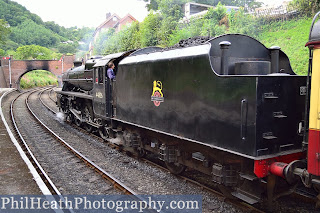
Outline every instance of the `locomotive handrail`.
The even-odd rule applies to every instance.
[[[241,100],[241,129],[240,127],[241,135],[241,140],[246,140],[246,136],[247,120],[248,103],[246,99],[242,99],[244,100]]]
[[[315,38],[312,38],[314,28],[316,21],[316,20],[320,14],[320,10],[314,17],[312,21],[312,23],[310,29],[309,35],[309,39],[305,46],[311,46],[315,45],[320,44],[320,29],[318,29],[319,33],[318,31],[318,36],[315,36]],[[320,28],[319,25],[318,28]]]
[[[311,35],[314,25],[315,22],[317,17],[320,15],[320,10],[314,17],[312,21],[312,22],[309,34],[309,42],[311,39]]]

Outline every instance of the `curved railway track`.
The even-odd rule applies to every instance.
[[[34,155],[33,154],[18,127],[15,117],[14,107],[13,106],[17,99],[22,95],[27,93],[29,92],[24,92],[20,94],[11,102],[10,111],[12,122],[15,128],[16,133],[18,134],[21,142],[22,147],[29,159],[32,163],[36,169],[41,178],[44,182],[52,194],[53,195],[61,195],[60,191],[57,188],[51,180]]]
[[[93,169],[106,180],[113,184],[114,188],[118,189],[124,193],[124,194],[131,195],[137,195],[137,193],[135,192],[127,186],[122,183],[117,179],[97,165],[89,159],[74,148],[70,145],[41,121],[31,109],[27,102],[28,109],[37,121],[44,128],[59,142],[64,146],[71,152],[81,160],[88,166]],[[44,104],[47,108],[53,112],[53,110],[45,104],[41,98],[41,94],[46,90],[40,91],[39,98],[42,104]]]
[[[35,135],[46,135],[44,136],[46,139],[49,132],[50,137],[54,138],[55,144],[58,144],[57,141],[61,144],[76,156],[90,168],[95,170],[99,175],[109,182],[122,194],[132,194],[137,196],[137,199],[140,199],[136,192],[133,191],[100,167],[94,164],[94,162],[88,159],[75,149],[46,126],[36,115],[31,108],[28,100],[32,94],[34,97],[37,91],[39,93],[38,98],[43,105],[50,111],[55,114],[59,111],[55,107],[55,100],[53,92],[54,92],[53,88],[47,88],[40,91],[38,90],[33,91],[28,94],[28,98],[26,98],[25,105],[29,112],[28,113],[37,124],[35,128],[38,133]],[[211,188],[206,185],[199,182],[189,177],[183,176],[176,176],[185,182],[188,182],[199,187],[213,195],[218,198],[218,199],[230,204],[237,208],[242,210],[246,212],[264,212],[264,211],[253,206],[251,206],[243,202],[226,198],[223,194],[218,191]],[[95,134],[86,132],[85,130],[73,124],[71,124],[73,128],[75,128],[83,133],[88,135],[104,143],[104,140],[96,135]],[[169,171],[165,167],[143,158],[141,160],[151,165],[167,172]],[[15,115],[14,104],[19,97],[27,94],[27,92],[21,94],[13,101],[11,105],[12,111],[12,117],[14,121]],[[61,194],[55,185],[49,187],[52,194]],[[48,175],[44,174],[40,174],[45,183],[49,184],[53,182],[48,178],[47,180]],[[32,164],[38,165],[37,170],[43,173],[44,169],[39,165],[42,164],[38,162]],[[113,148],[121,150],[120,148],[111,143],[107,144]],[[35,158],[32,153],[32,151],[28,151],[32,154],[28,154],[30,158]],[[18,127],[17,128],[19,132],[18,134],[24,137],[24,132],[21,133]],[[23,138],[21,140],[23,144],[28,144]],[[30,150],[27,145],[23,145],[26,147],[25,150]],[[40,132],[40,129],[45,130],[46,133]],[[20,112],[23,107],[20,105],[19,110]],[[45,99],[43,97],[46,95],[49,97]],[[19,126],[16,123],[15,126]]]
[[[55,95],[57,93],[54,93],[54,95],[56,97],[52,97],[53,95],[52,93],[54,92],[53,88],[55,87],[51,88],[51,90],[49,92],[49,97],[55,104],[57,100],[57,97]]]
[[[45,149],[50,148],[45,143],[50,145],[55,144],[53,148],[57,149],[57,141],[61,144],[82,161],[83,161],[85,165],[97,172],[102,178],[106,180],[113,185],[115,189],[120,190],[120,193],[123,194],[137,195],[135,192],[98,166],[93,162],[71,146],[67,142],[61,138],[53,131],[48,127],[39,119],[31,108],[29,102],[30,102],[29,97],[40,90],[33,90],[35,91],[21,93],[12,101],[11,105],[11,109],[12,119],[17,132],[22,142],[30,157],[38,169],[37,169],[48,186],[53,194],[62,195],[57,188],[53,183],[40,164],[36,159],[33,153],[36,149],[37,152],[42,152],[42,155],[48,155],[51,153],[45,153]],[[44,148],[39,146],[34,143],[34,141],[42,141],[41,145],[42,147],[44,144]],[[54,152],[53,155],[46,158],[51,158],[58,158]],[[28,97],[24,97],[25,101],[25,107],[22,103],[23,95]],[[31,129],[35,130],[35,132],[27,133]],[[73,157],[67,157],[69,160]],[[49,89],[47,89],[40,91],[42,92]],[[16,120],[18,116],[20,119]],[[33,146],[34,151],[31,150]],[[62,152],[62,153],[66,154],[66,152]],[[24,115],[28,114],[28,116]]]
[[[260,212],[258,213],[265,212],[254,207],[239,200],[229,199],[224,196],[223,193],[220,192],[201,183],[186,176],[180,175],[175,175],[175,176],[184,181],[192,184],[201,188],[217,197],[219,198],[217,199],[223,200],[227,203],[228,203],[244,211],[248,212]],[[78,126],[74,124],[71,124],[72,126],[82,132],[82,133],[87,134],[99,141],[104,142],[104,140],[100,137],[94,134],[95,133],[90,133]],[[170,171],[165,167],[145,158],[138,158],[148,164],[161,169],[162,170],[166,172]],[[45,95],[45,91],[43,91],[40,96],[40,100],[43,105],[50,111],[55,115],[58,111],[49,106],[49,104],[44,101],[41,95]],[[120,148],[116,145],[110,142],[107,144],[113,148],[115,148],[119,151],[121,151],[121,148]],[[51,101],[55,103],[55,100],[51,98],[51,93],[53,90],[52,88],[48,94],[47,94],[50,100]]]

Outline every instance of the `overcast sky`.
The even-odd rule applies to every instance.
[[[118,14],[121,18],[129,13],[140,22],[147,16],[148,12],[145,6],[147,4],[142,0],[91,0],[87,1],[75,0],[56,0],[52,1],[44,0],[12,0],[26,7],[26,9],[35,14],[41,17],[43,21],[53,21],[62,26],[69,27],[76,26],[80,27],[84,26],[97,28],[105,19],[107,12],[114,13]]]
[[[116,13],[122,18],[129,13],[139,21],[141,22],[147,16],[148,12],[145,6],[147,4],[142,0],[91,0],[87,1],[73,0],[56,0],[52,1],[44,0],[13,0],[26,7],[30,11],[35,14],[39,15],[43,21],[53,21],[58,24],[62,26],[69,27],[76,26],[81,27],[86,26],[95,28],[101,24],[105,19],[107,12]],[[284,0],[259,0],[267,4],[280,4]]]

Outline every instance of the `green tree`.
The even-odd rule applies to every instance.
[[[109,54],[120,52],[120,47],[118,43],[119,41],[118,37],[114,35],[115,36],[112,36],[107,40],[104,41],[103,49],[101,53],[102,54],[104,55]]]
[[[105,31],[100,32],[100,33],[97,39],[94,43],[93,45],[94,47],[94,54],[96,55],[100,55],[106,52],[111,53],[112,53],[111,50],[112,49],[112,51],[116,48],[114,47],[113,46],[115,44],[111,43],[110,42],[110,38],[115,34],[115,30],[113,28]],[[109,43],[111,44],[108,44]],[[112,45],[112,48],[111,47]]]
[[[5,51],[2,49],[0,49],[0,56],[5,56]]]
[[[14,42],[19,43],[23,45],[31,45],[33,44],[42,46],[47,47],[51,47],[56,45],[60,42],[60,38],[57,34],[53,34],[51,30],[48,29],[43,26],[36,24],[34,21],[30,20],[26,20],[21,24],[16,27],[13,27],[12,30],[11,38]]]
[[[225,6],[218,4],[217,8],[213,8],[209,9],[208,13],[202,18],[192,18],[189,23],[184,23],[179,25],[176,29],[170,36],[169,45],[173,45],[179,42],[180,40],[189,38],[197,36],[212,36],[210,37],[216,36],[227,33],[227,28],[223,23],[222,25],[221,20],[227,19],[227,15]]]
[[[73,54],[77,52],[78,43],[60,43],[58,46],[58,51],[61,53],[65,54],[69,53]]]
[[[229,6],[237,6],[247,8],[253,8],[260,7],[262,4],[263,3],[256,0],[193,0],[192,2],[198,3],[215,6],[218,5],[219,2],[224,5]],[[161,11],[161,7],[160,5],[166,0],[145,0],[143,1],[148,2],[147,7],[148,11],[154,10],[155,11],[160,9]],[[175,0],[175,2],[174,3],[181,6],[190,1],[180,0]]]
[[[224,5],[229,6],[233,6],[244,7],[246,9],[250,9],[260,7],[262,4],[263,3],[256,0],[214,0],[213,6],[214,5],[218,5],[219,2]]]
[[[140,46],[140,40],[139,35],[140,37],[139,30],[139,24],[138,22],[134,22],[130,24],[129,24],[117,34],[117,35],[119,39],[118,45],[120,46],[120,51],[126,51],[139,48]]]
[[[61,41],[69,41],[78,42],[84,39],[87,44],[89,40],[87,34],[92,34],[94,30],[93,28],[83,28],[79,29],[76,27],[65,28],[53,22],[43,22],[41,18],[37,15],[30,12],[25,7],[14,1],[8,0],[0,0],[0,19],[7,21],[10,26],[11,33],[7,42],[1,46],[2,49],[7,50],[14,50],[20,45],[29,45],[33,44],[48,47],[53,47],[57,48]],[[1,32],[0,36],[2,36]]]
[[[179,25],[173,32],[170,36],[169,41],[169,46],[172,46],[176,44],[181,40],[190,38],[201,35],[202,28],[204,23],[204,20],[202,19],[193,19],[195,18],[191,19],[189,23],[184,23]]]
[[[189,1],[187,0],[158,0],[158,9],[163,17],[165,18],[170,17],[178,18],[182,18],[183,16],[182,9],[183,11],[183,5]]]
[[[31,20],[40,25],[44,24],[40,17],[36,15],[31,13],[23,6],[16,2],[9,0],[0,0],[0,19],[3,19],[7,21],[11,27],[14,27],[22,23],[27,20]]]
[[[161,21],[160,16],[159,14],[155,14],[151,12],[148,15],[141,24],[140,31],[140,36],[141,46],[144,47],[151,46],[155,46],[159,44],[158,37],[158,28],[160,25]]]
[[[259,24],[257,20],[254,16],[251,15],[246,13],[242,8],[241,10],[237,11],[232,11],[229,16],[229,21],[230,25],[229,32],[232,33],[236,33],[248,35],[254,37],[258,37],[260,30]]]
[[[178,26],[178,22],[176,18],[174,17],[168,16],[162,20],[161,25],[159,29],[158,35],[159,39],[159,45],[164,46],[168,46],[169,42],[170,35],[172,34],[177,27]]]
[[[48,21],[50,22],[46,22],[44,23],[45,27],[58,34],[61,32],[61,27],[54,22],[52,21]]]
[[[7,39],[8,36],[10,32],[10,28],[7,22],[2,19],[0,19],[0,43],[3,44],[4,44]]]
[[[299,10],[301,14],[309,16],[309,17],[315,15],[320,9],[320,0],[294,0],[289,4],[292,6],[299,9],[297,10]]]
[[[159,5],[165,1],[162,0],[145,0],[143,1],[148,2],[147,7],[148,11],[154,10],[155,11],[161,9],[161,5],[159,8]],[[217,3],[216,0],[193,0],[192,2],[204,4],[210,5],[214,5],[218,4],[219,0]],[[181,6],[186,3],[190,1],[188,0],[176,0],[173,2],[177,5]]]
[[[27,45],[17,48],[16,53],[14,56],[16,59],[25,60],[35,59],[44,60],[49,60],[53,58],[53,51],[50,50],[50,49],[37,45]]]
[[[14,55],[12,56],[16,56],[16,52],[13,50],[7,50],[6,53],[7,56]]]
[[[205,13],[204,19],[210,20],[214,20],[215,22],[219,22],[221,20],[226,16],[227,12],[226,7],[219,2],[217,6],[214,8],[210,8],[206,14]]]
[[[159,27],[157,27],[157,39],[158,41],[156,43],[162,46],[166,46],[169,44],[170,36],[176,28],[178,25],[179,21],[183,16],[183,5],[188,1],[186,0],[156,0],[157,4],[153,5],[157,5],[157,10],[161,13],[158,13]],[[142,33],[142,40],[144,37],[144,33]],[[145,26],[141,27],[144,31],[145,27]],[[152,2],[149,3],[152,4]],[[142,43],[144,46],[143,42]]]
[[[154,10],[154,11],[158,10],[158,1],[156,0],[145,0],[143,1],[148,2],[147,6],[146,6],[148,10],[149,11]]]
[[[17,43],[12,41],[13,40],[8,39],[2,46],[3,49],[6,50],[15,50],[19,47],[19,43],[18,45]]]

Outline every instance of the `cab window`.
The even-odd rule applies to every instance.
[[[99,84],[103,84],[103,78],[104,80],[103,75],[103,67],[99,67],[98,70],[98,80]]]

